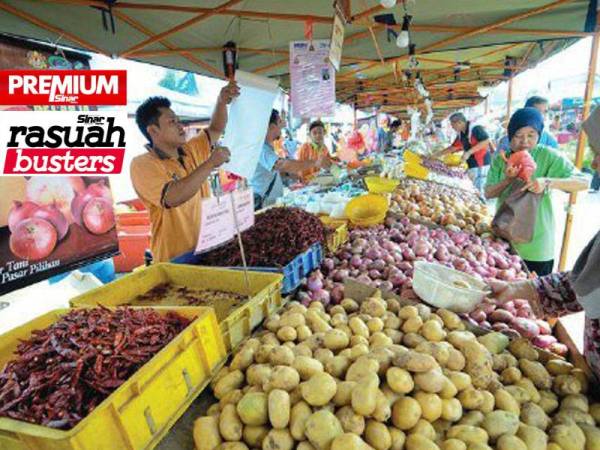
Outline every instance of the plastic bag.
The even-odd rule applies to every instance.
[[[520,191],[525,184],[521,179],[515,179],[510,186],[511,192],[509,195],[498,209],[492,221],[492,230],[498,236],[514,243],[526,243],[531,241],[534,233],[538,208],[543,194],[537,194],[527,191]]]

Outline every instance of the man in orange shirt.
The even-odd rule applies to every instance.
[[[150,214],[152,232],[151,239],[151,250],[155,261],[167,261],[180,254],[193,250],[196,244],[200,227],[200,211],[202,198],[210,195],[208,180],[211,172],[229,160],[230,153],[227,148],[214,146],[224,130],[227,122],[227,105],[240,93],[236,82],[231,82],[221,90],[209,127],[190,140],[186,142],[184,130],[177,116],[170,107],[170,101],[163,97],[150,97],[136,110],[136,121],[140,130],[148,140],[147,153],[134,158],[131,164],[131,176],[134,188]]]
[[[329,158],[329,152],[324,142],[325,134],[325,129],[324,124],[320,121],[315,121],[310,124],[309,130],[311,141],[303,144],[299,149],[297,159],[300,161],[316,161],[323,157],[327,157],[328,164],[325,166],[328,167],[332,164]],[[302,172],[302,180],[305,182],[309,180],[321,169],[315,168]]]

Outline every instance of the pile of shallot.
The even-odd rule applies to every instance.
[[[567,347],[551,335],[552,331],[548,322],[536,318],[527,300],[523,299],[517,299],[501,302],[491,298],[487,298],[468,314],[463,315],[463,318],[473,325],[502,332],[512,337],[525,337],[532,341],[534,345],[560,355],[566,355],[568,351]]]
[[[337,303],[343,298],[343,280],[349,278],[376,287],[398,293],[405,298],[413,298],[412,281],[414,262],[420,260],[437,262],[482,279],[494,278],[507,281],[511,281],[526,278],[520,258],[509,253],[509,247],[506,242],[489,238],[485,238],[465,232],[440,229],[431,229],[423,225],[411,223],[408,218],[396,219],[388,218],[385,226],[351,230],[349,240],[333,257],[325,259],[319,272],[314,272],[308,279],[305,291],[300,296],[300,300],[308,303],[314,300]]]
[[[451,167],[439,160],[430,158],[423,158],[422,165],[430,170],[449,177],[458,178],[465,178],[467,174],[465,170],[457,167]]]

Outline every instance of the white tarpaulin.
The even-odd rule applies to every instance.
[[[222,168],[251,180],[255,169],[266,134],[270,115],[279,90],[277,81],[264,77],[241,71],[236,71],[236,80],[241,90],[240,96],[233,101],[229,109],[228,121],[222,143],[231,150],[231,160]]]

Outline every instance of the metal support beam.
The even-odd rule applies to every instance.
[[[582,116],[582,121],[587,119],[590,113],[594,86],[600,40],[600,32],[597,32],[593,37],[586,85],[584,97],[584,102]],[[567,258],[571,232],[573,223],[573,208],[577,200],[577,193],[570,193],[565,226],[559,262],[559,270],[563,272],[566,268]],[[578,141],[575,164],[577,168],[581,169],[583,160],[586,142],[586,136],[584,132],[580,132]]]
[[[120,56],[125,57],[129,56],[136,51],[146,47],[151,44],[156,42],[189,27],[207,19],[241,2],[243,0],[230,0],[225,3],[212,9],[208,12],[199,14],[186,21],[181,23],[178,25],[160,33],[156,34],[145,40],[122,52]]]
[[[514,75],[509,78],[508,83],[507,105],[507,119],[510,120],[511,114],[511,108],[513,89],[513,83]]]

